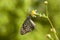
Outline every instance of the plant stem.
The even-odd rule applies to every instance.
[[[56,40],[59,40],[58,35],[57,37],[56,31],[50,19],[48,18],[50,17],[47,18],[52,28],[52,30],[54,34]]]
[[[45,5],[45,13],[48,17],[48,12],[47,5]]]
[[[48,16],[48,11],[47,6],[48,2],[46,0],[45,3],[45,12],[47,16],[47,18],[51,26],[52,30],[52,31],[54,34],[56,40],[59,40],[58,35],[57,37],[56,31],[49,17]]]

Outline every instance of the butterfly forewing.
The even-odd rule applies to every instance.
[[[21,33],[22,35],[27,33],[33,30],[34,30],[35,26],[34,22],[31,20],[30,16],[28,17],[27,18],[24,22],[21,29]]]

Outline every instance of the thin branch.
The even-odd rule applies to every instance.
[[[52,32],[53,32],[56,40],[59,40],[58,35],[57,37],[56,31],[49,17],[48,18],[48,13],[47,6],[48,2],[46,1],[44,3],[45,5],[45,9],[47,17],[48,20],[52,28]]]
[[[58,35],[57,37],[56,31],[50,19],[48,18],[50,17],[47,18],[52,28],[52,30],[54,34],[56,40],[59,40]]]

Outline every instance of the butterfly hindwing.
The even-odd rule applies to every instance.
[[[28,17],[27,18],[24,22],[21,29],[21,33],[22,35],[27,33],[33,30],[34,30],[35,26],[34,22],[31,20],[30,16]]]

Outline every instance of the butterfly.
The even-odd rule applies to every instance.
[[[21,35],[23,35],[34,30],[35,28],[35,24],[32,20],[30,16],[28,16],[24,22],[21,29]]]

